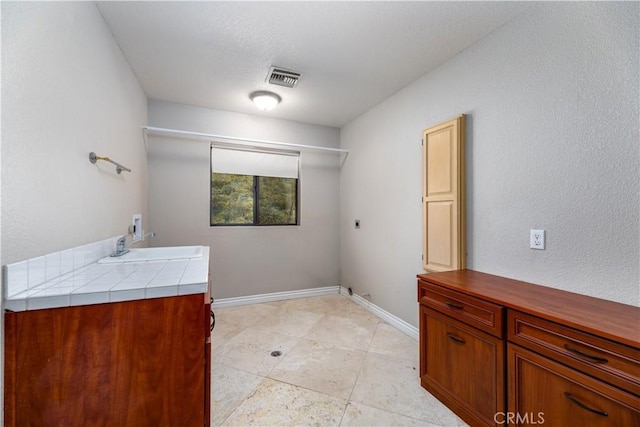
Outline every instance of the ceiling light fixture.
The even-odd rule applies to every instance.
[[[259,109],[266,111],[271,110],[277,106],[282,100],[280,96],[272,92],[266,91],[255,91],[249,95],[249,97]]]

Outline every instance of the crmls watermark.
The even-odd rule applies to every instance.
[[[519,425],[522,424],[536,425],[537,424],[545,424],[544,412],[537,412],[539,413],[530,412],[522,414],[518,413],[508,412],[497,412],[494,416],[494,421],[498,424],[506,424],[506,423]]]

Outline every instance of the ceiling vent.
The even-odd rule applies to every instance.
[[[294,71],[272,66],[266,79],[269,84],[272,84],[292,88],[294,88],[297,84],[301,74]]]

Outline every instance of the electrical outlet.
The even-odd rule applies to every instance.
[[[133,237],[133,241],[141,240],[142,238],[143,233],[142,226],[142,218],[141,214],[134,214],[133,217],[132,224],[132,228],[131,226]]]
[[[530,248],[534,249],[543,250],[545,249],[545,230],[538,230],[530,229]]]

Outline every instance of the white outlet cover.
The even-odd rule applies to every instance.
[[[545,230],[531,229],[530,232],[530,249],[545,250]]]
[[[142,238],[142,215],[140,214],[134,214],[133,216],[132,223],[134,232],[133,233],[133,240],[138,240]]]

